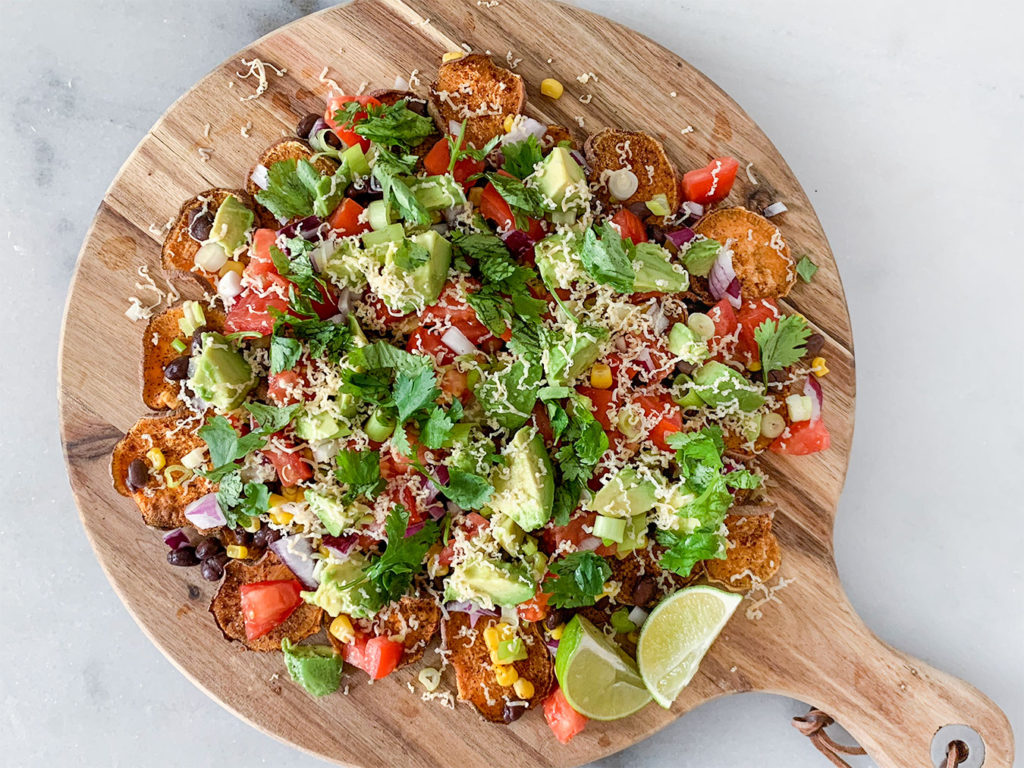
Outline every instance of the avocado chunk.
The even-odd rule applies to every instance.
[[[684,266],[692,274],[704,277],[708,276],[722,246],[718,241],[711,239],[703,239],[699,240],[691,240],[681,255]]]
[[[689,286],[689,276],[683,266],[671,263],[669,252],[655,243],[645,242],[636,245],[633,250],[632,259],[635,274],[633,292],[639,293],[657,291],[655,292],[674,293],[685,291]]]
[[[281,649],[284,656],[286,668],[292,680],[298,684],[314,697],[320,697],[334,692],[339,688],[343,669],[343,660],[331,646],[317,645],[294,646],[287,637],[282,639]]]
[[[534,186],[547,198],[554,202],[557,208],[564,210],[573,202],[572,187],[578,187],[585,178],[583,170],[573,158],[567,148],[555,146],[543,160],[540,167],[532,176]],[[566,200],[567,193],[571,199]]]
[[[427,230],[399,243],[375,246],[383,250],[383,268],[379,277],[370,275],[371,286],[389,308],[402,312],[412,312],[435,302],[440,295],[448,275],[452,251],[451,244],[434,230]]]
[[[576,326],[573,334],[567,338],[563,337],[558,343],[550,347],[545,363],[548,382],[552,385],[557,386],[570,384],[599,358],[601,353],[600,342],[607,338],[608,332],[603,328],[596,326]]]
[[[462,185],[455,180],[451,174],[431,176],[419,178],[409,184],[411,190],[418,201],[429,211],[441,210],[466,204],[466,198]]]
[[[367,249],[377,246],[389,243],[401,243],[405,238],[405,231],[402,223],[392,223],[378,229],[366,232],[360,235],[364,245]]]
[[[193,372],[187,384],[197,396],[220,412],[231,411],[238,407],[256,384],[256,379],[249,364],[238,350],[222,334],[211,332],[202,334],[202,351],[192,360]]]
[[[348,434],[350,430],[341,426],[327,411],[316,413],[304,413],[298,416],[295,421],[295,432],[300,439],[308,441],[325,441]]]
[[[366,286],[367,282],[365,267],[366,256],[359,244],[359,240],[355,237],[345,237],[337,241],[337,246],[334,252],[327,257],[325,270],[328,276],[339,286],[359,290]]]
[[[368,618],[374,615],[363,603],[370,597],[365,591],[366,585],[358,585],[368,561],[361,554],[351,554],[344,562],[327,565],[320,574],[320,583],[316,590],[300,592],[300,597],[307,602],[318,606],[334,618],[343,613],[355,618]]]
[[[515,435],[503,453],[508,459],[508,466],[494,470],[492,480],[495,490],[490,505],[495,513],[502,513],[513,521],[525,532],[533,531],[547,523],[552,513],[554,500],[554,477],[553,468],[542,438],[532,427],[522,427]]]
[[[702,400],[713,407],[728,406],[736,407],[740,410],[749,412],[758,409],[765,401],[760,386],[748,380],[735,370],[717,361],[708,361],[693,373],[693,389]]]
[[[461,593],[468,596],[476,595],[481,596],[498,605],[511,607],[532,599],[536,591],[536,585],[522,564],[511,564],[488,559],[476,559],[456,567],[457,574],[452,577],[462,583]]]
[[[534,250],[537,269],[546,286],[567,289],[576,281],[589,279],[577,254],[577,239],[569,234],[557,234],[547,236],[535,244]]]
[[[502,548],[513,557],[517,557],[526,537],[524,532],[514,520],[502,514],[496,514],[491,517],[490,533]]]
[[[362,509],[358,506],[346,507],[339,498],[311,490],[305,490],[305,498],[311,509],[315,513],[329,533],[333,536],[340,536],[343,530],[353,526],[362,513]]]
[[[645,513],[654,508],[656,501],[656,486],[651,480],[641,480],[633,469],[627,467],[615,474],[593,497],[588,504],[588,508],[606,517],[628,518]]]
[[[694,365],[699,365],[707,359],[709,352],[706,342],[697,338],[685,323],[675,323],[669,332],[669,349],[673,354]]]
[[[219,243],[231,257],[246,247],[247,235],[254,222],[254,213],[240,202],[234,195],[227,195],[216,211],[210,232],[209,241]]]

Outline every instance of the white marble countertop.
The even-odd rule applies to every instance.
[[[856,439],[835,535],[839,569],[854,606],[885,641],[981,687],[1024,733],[1024,528],[1018,484],[1024,462],[1024,354],[1013,340],[1024,323],[1023,195],[1024,55],[1019,40],[1024,11],[1007,0],[828,3],[812,0],[754,3],[717,0],[588,0],[582,4],[635,28],[687,58],[731,94],[763,127],[801,179],[824,225],[842,270],[855,332],[859,378]],[[146,639],[108,585],[83,534],[63,471],[53,393],[61,310],[78,249],[101,195],[127,154],[169,104],[203,74],[254,38],[328,4],[309,0],[230,2],[125,3],[121,0],[5,0],[0,6],[6,64],[0,86],[0,253],[6,276],[0,288],[5,320],[0,388],[4,398],[0,486],[6,509],[0,519],[0,648],[0,763],[12,766],[324,765],[245,726],[190,684]],[[822,766],[827,763],[787,722],[806,705],[767,695],[742,695],[707,704],[637,747],[604,760],[602,766]]]

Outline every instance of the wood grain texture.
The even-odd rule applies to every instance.
[[[839,275],[821,226],[794,176],[762,131],[718,87],[678,57],[628,29],[574,7],[523,0],[505,0],[489,9],[471,0],[360,0],[297,21],[263,38],[207,76],[173,105],[133,152],[105,196],[82,250],[66,310],[61,352],[59,393],[65,458],[85,528],[109,579],[141,627],[182,672],[234,713],[281,740],[339,763],[366,766],[486,765],[565,766],[583,763],[629,746],[708,699],[739,691],[770,691],[802,699],[832,713],[883,767],[929,766],[929,744],[936,729],[952,722],[977,728],[987,745],[986,767],[1012,765],[1012,733],[1005,717],[980,691],[885,646],[857,619],[839,585],[832,553],[833,522],[852,440],[855,393],[853,339]],[[138,293],[136,267],[147,264],[160,284],[159,240],[149,225],[162,226],[186,198],[207,187],[238,187],[262,148],[292,129],[302,114],[323,109],[324,88],[317,80],[322,69],[350,91],[364,82],[384,87],[418,69],[421,93],[432,78],[441,54],[465,43],[502,61],[511,50],[528,85],[528,114],[570,127],[579,138],[608,125],[660,134],[670,155],[684,169],[728,153],[753,166],[757,187],[741,171],[729,201],[756,208],[780,198],[790,209],[778,222],[795,255],[809,254],[821,267],[812,285],[799,283],[785,304],[805,315],[827,338],[826,421],[834,436],[830,451],[797,459],[765,457],[780,510],[775,523],[783,551],[782,579],[792,580],[756,622],[744,617],[745,601],[671,712],[650,705],[643,714],[615,723],[593,723],[568,746],[557,745],[540,716],[525,717],[508,728],[486,725],[465,704],[449,710],[407,692],[417,668],[402,670],[371,686],[357,680],[348,694],[314,700],[286,681],[279,656],[249,653],[224,641],[206,610],[215,587],[201,581],[197,570],[163,566],[165,548],[157,534],[145,528],[133,504],[114,493],[108,471],[110,449],[143,411],[140,395],[139,325],[125,319],[126,296]],[[254,86],[235,77],[241,59],[255,56],[289,70],[282,78],[270,73],[268,93],[256,101],[240,101]],[[538,84],[550,75],[566,84],[566,95],[557,102],[539,96]],[[214,148],[208,163],[200,161],[199,146]],[[583,86],[575,78],[586,71],[599,76]],[[250,139],[239,134],[250,123]]]

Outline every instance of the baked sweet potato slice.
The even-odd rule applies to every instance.
[[[183,408],[164,415],[140,419],[116,445],[112,454],[111,471],[115,489],[123,495],[132,497],[141,511],[144,522],[153,527],[168,529],[191,525],[184,515],[185,508],[192,502],[215,490],[215,486],[201,476],[195,475],[176,487],[167,487],[163,471],[158,472],[151,469],[147,486],[131,492],[126,483],[129,466],[133,460],[139,459],[151,466],[146,455],[153,447],[162,451],[166,466],[180,465],[182,457],[198,447],[205,446],[205,442],[193,431],[202,424],[201,419]]]
[[[376,635],[386,636],[395,641],[402,642],[405,650],[398,666],[402,667],[420,660],[439,628],[441,617],[441,612],[436,600],[430,597],[416,595],[404,597],[392,606],[383,610],[373,623],[372,632]],[[338,653],[344,653],[344,644],[328,631],[328,638]]]
[[[189,228],[193,215],[205,210],[213,214],[227,196],[234,196],[247,207],[255,211],[253,198],[245,191],[235,189],[215,188],[200,193],[184,203],[180,209],[173,225],[166,237],[162,247],[162,266],[166,272],[187,274],[199,280],[209,290],[215,289],[214,274],[196,269],[194,259],[202,244],[189,234]]]
[[[184,313],[181,305],[171,308],[151,318],[142,339],[143,355],[142,398],[145,405],[152,410],[165,410],[177,408],[182,404],[179,395],[179,382],[168,380],[163,371],[169,363],[187,353],[178,352],[171,345],[177,339],[188,345],[192,340],[183,335],[178,324]],[[208,329],[222,332],[224,324],[224,314],[220,310],[204,308]]]
[[[548,126],[542,140],[542,145],[546,148],[550,148],[558,145],[567,141],[572,149],[578,149],[578,145],[571,133],[566,127],[560,125],[552,124]]]
[[[704,567],[708,578],[734,591],[748,591],[754,584],[767,582],[777,571],[781,563],[781,553],[777,538],[772,532],[773,513],[774,507],[769,504],[734,507],[732,513],[725,518],[729,543],[726,560],[704,560]]]
[[[258,562],[230,560],[225,567],[225,576],[218,591],[211,602],[210,610],[225,638],[243,643],[248,649],[262,652],[279,650],[283,639],[288,638],[292,643],[296,643],[320,630],[323,611],[318,607],[304,602],[281,624],[262,637],[250,641],[246,638],[240,590],[243,585],[257,582],[293,580],[296,576],[271,552],[267,552]]]
[[[313,160],[314,151],[305,141],[294,138],[284,138],[267,147],[246,178],[246,190],[254,202],[258,225],[267,228],[278,229],[282,224],[271,212],[256,200],[256,195],[263,190],[253,180],[253,175],[259,165],[268,169],[275,163],[291,159],[297,160],[301,159],[310,161],[322,175],[332,175],[338,170],[338,165],[332,158],[320,156]]]
[[[465,140],[469,144],[480,149],[493,138],[504,134],[505,117],[521,114],[525,101],[525,86],[521,77],[506,69],[496,66],[488,56],[481,54],[469,54],[459,59],[442,64],[439,69],[437,79],[431,86],[428,108],[442,134],[449,134],[451,121],[459,124],[466,120]]]
[[[660,141],[647,133],[606,128],[589,137],[584,146],[585,154],[591,169],[591,181],[596,183],[596,196],[601,202],[605,211],[611,212],[636,203],[644,203],[659,194],[665,195],[670,213],[674,213],[681,203],[680,181],[677,171],[667,155]],[[606,184],[609,173],[628,168],[636,176],[638,184],[635,194],[624,200],[618,200],[611,196]]]
[[[489,652],[483,636],[484,628],[499,623],[497,617],[480,617],[475,627],[471,627],[469,614],[453,611],[442,623],[442,634],[445,646],[450,651],[448,659],[455,669],[458,698],[471,703],[486,720],[493,722],[504,722],[503,712],[506,703],[523,701],[510,686],[500,686],[495,678]],[[532,622],[520,622],[519,631],[525,641],[528,658],[513,664],[520,678],[528,680],[534,685],[534,695],[527,701],[527,707],[532,708],[540,704],[554,686],[554,663],[537,624]]]
[[[777,227],[762,216],[739,206],[715,211],[703,217],[694,227],[695,232],[723,244],[728,243],[733,254],[732,261],[736,275],[741,284],[741,296],[743,300],[766,298],[782,298],[789,293],[797,279],[794,261],[791,256],[789,248]]]
[[[379,100],[383,104],[390,106],[402,99],[407,101],[407,108],[420,114],[427,114],[427,101],[410,91],[388,89],[372,90],[369,95]],[[417,145],[411,149],[411,153],[423,158],[440,138],[440,133],[434,132],[426,137]]]

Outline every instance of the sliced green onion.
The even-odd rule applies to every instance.
[[[367,435],[370,439],[376,442],[382,442],[392,435],[396,426],[395,419],[381,408],[376,408],[366,423],[364,428]]]
[[[595,520],[593,528],[593,536],[618,543],[623,541],[627,521],[623,518],[615,518],[598,515]]]
[[[661,192],[645,203],[646,207],[656,216],[668,216],[671,212],[666,195]]]
[[[183,340],[179,339],[174,339],[170,345],[172,349],[180,354],[185,352],[187,348],[186,344]]]
[[[617,634],[628,634],[636,629],[636,624],[629,619],[629,613],[625,608],[620,608],[611,615],[611,623]]]

